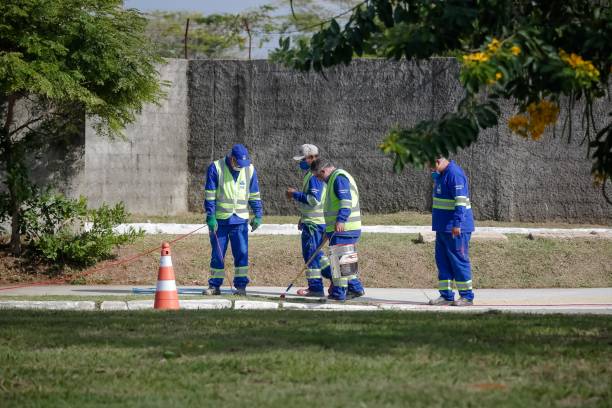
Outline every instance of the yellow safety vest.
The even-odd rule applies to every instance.
[[[325,224],[324,211],[324,205],[326,193],[326,184],[322,183],[323,187],[321,193],[321,202],[315,205],[306,204],[306,203],[299,202],[299,207],[301,214],[301,222],[308,222],[313,223],[319,225]],[[305,175],[303,181],[302,192],[306,194],[308,190],[309,181],[313,175],[309,170]]]
[[[258,199],[249,195],[251,176],[255,170],[252,164],[247,167],[241,168],[238,177],[234,181],[231,170],[225,162],[225,159],[221,159],[214,162],[218,176],[218,181],[216,191],[206,191],[206,199],[216,199],[216,208],[215,215],[217,219],[228,219],[234,214],[243,219],[249,219],[248,203],[249,199]]]
[[[345,231],[357,230],[361,229],[361,222],[359,200],[359,195],[356,183],[352,176],[347,172],[341,169],[336,169],[330,176],[328,181],[327,194],[324,206],[325,210],[324,215],[326,223],[326,232],[333,232],[335,229],[335,224],[338,213],[341,208],[350,208],[351,212],[345,226]],[[336,195],[333,187],[335,180],[340,175],[344,176],[349,180],[351,196],[351,200],[340,200]]]

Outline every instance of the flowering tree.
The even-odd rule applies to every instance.
[[[354,9],[349,20],[342,29],[333,19],[308,40],[292,45],[287,37],[281,40],[271,59],[299,70],[320,70],[340,63],[349,64],[354,57],[368,53],[390,59],[416,59],[448,54],[458,58],[461,65],[459,78],[467,93],[454,112],[448,112],[439,119],[423,121],[410,128],[396,128],[391,130],[379,147],[394,159],[394,167],[399,171],[407,164],[422,166],[432,162],[438,154],[448,154],[468,146],[477,140],[480,130],[499,125],[501,113],[497,101],[501,98],[512,99],[516,105],[517,114],[511,117],[507,124],[514,133],[525,138],[539,139],[547,127],[557,122],[561,103],[566,103],[571,110],[580,99],[583,107],[584,136],[589,154],[593,161],[592,174],[604,193],[606,181],[612,177],[612,119],[599,130],[593,118],[593,102],[607,94],[612,66],[612,11],[609,1],[583,0],[567,0],[562,3],[541,0],[367,0]],[[563,126],[565,135],[571,138],[572,126]]]

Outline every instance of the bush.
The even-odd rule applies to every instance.
[[[129,217],[122,202],[112,207],[105,205],[97,209],[87,209],[87,198],[70,199],[60,194],[46,192],[36,194],[30,199],[24,203],[21,234],[26,237],[31,256],[54,263],[58,266],[67,265],[74,267],[88,267],[102,260],[112,258],[112,249],[122,244],[134,242],[136,238],[142,236],[144,232],[131,229],[126,233],[120,234],[114,232],[112,228],[125,221]]]

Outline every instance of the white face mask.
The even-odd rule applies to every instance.
[[[240,172],[242,168],[240,167],[234,167],[232,164],[232,169],[237,172]]]

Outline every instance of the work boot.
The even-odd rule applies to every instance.
[[[347,294],[347,300],[349,300],[360,297],[365,295],[365,291],[353,291],[349,290]]]
[[[324,291],[312,291],[309,289],[300,289],[297,291],[297,295],[301,296],[310,297],[325,297]]]
[[[234,295],[239,296],[245,296],[247,295],[246,290],[246,288],[235,288],[235,291],[233,293]]]
[[[452,300],[448,300],[441,296],[436,299],[432,299],[429,301],[429,305],[440,306],[453,304],[453,302]]]
[[[473,306],[473,301],[463,297],[460,297],[459,299],[452,302],[452,306]]]
[[[345,298],[340,298],[339,296],[335,295],[328,295],[327,299],[331,300],[340,301],[338,302],[343,302],[347,299]]]
[[[202,295],[209,296],[221,295],[221,292],[219,287],[209,286],[208,288],[203,290]]]

